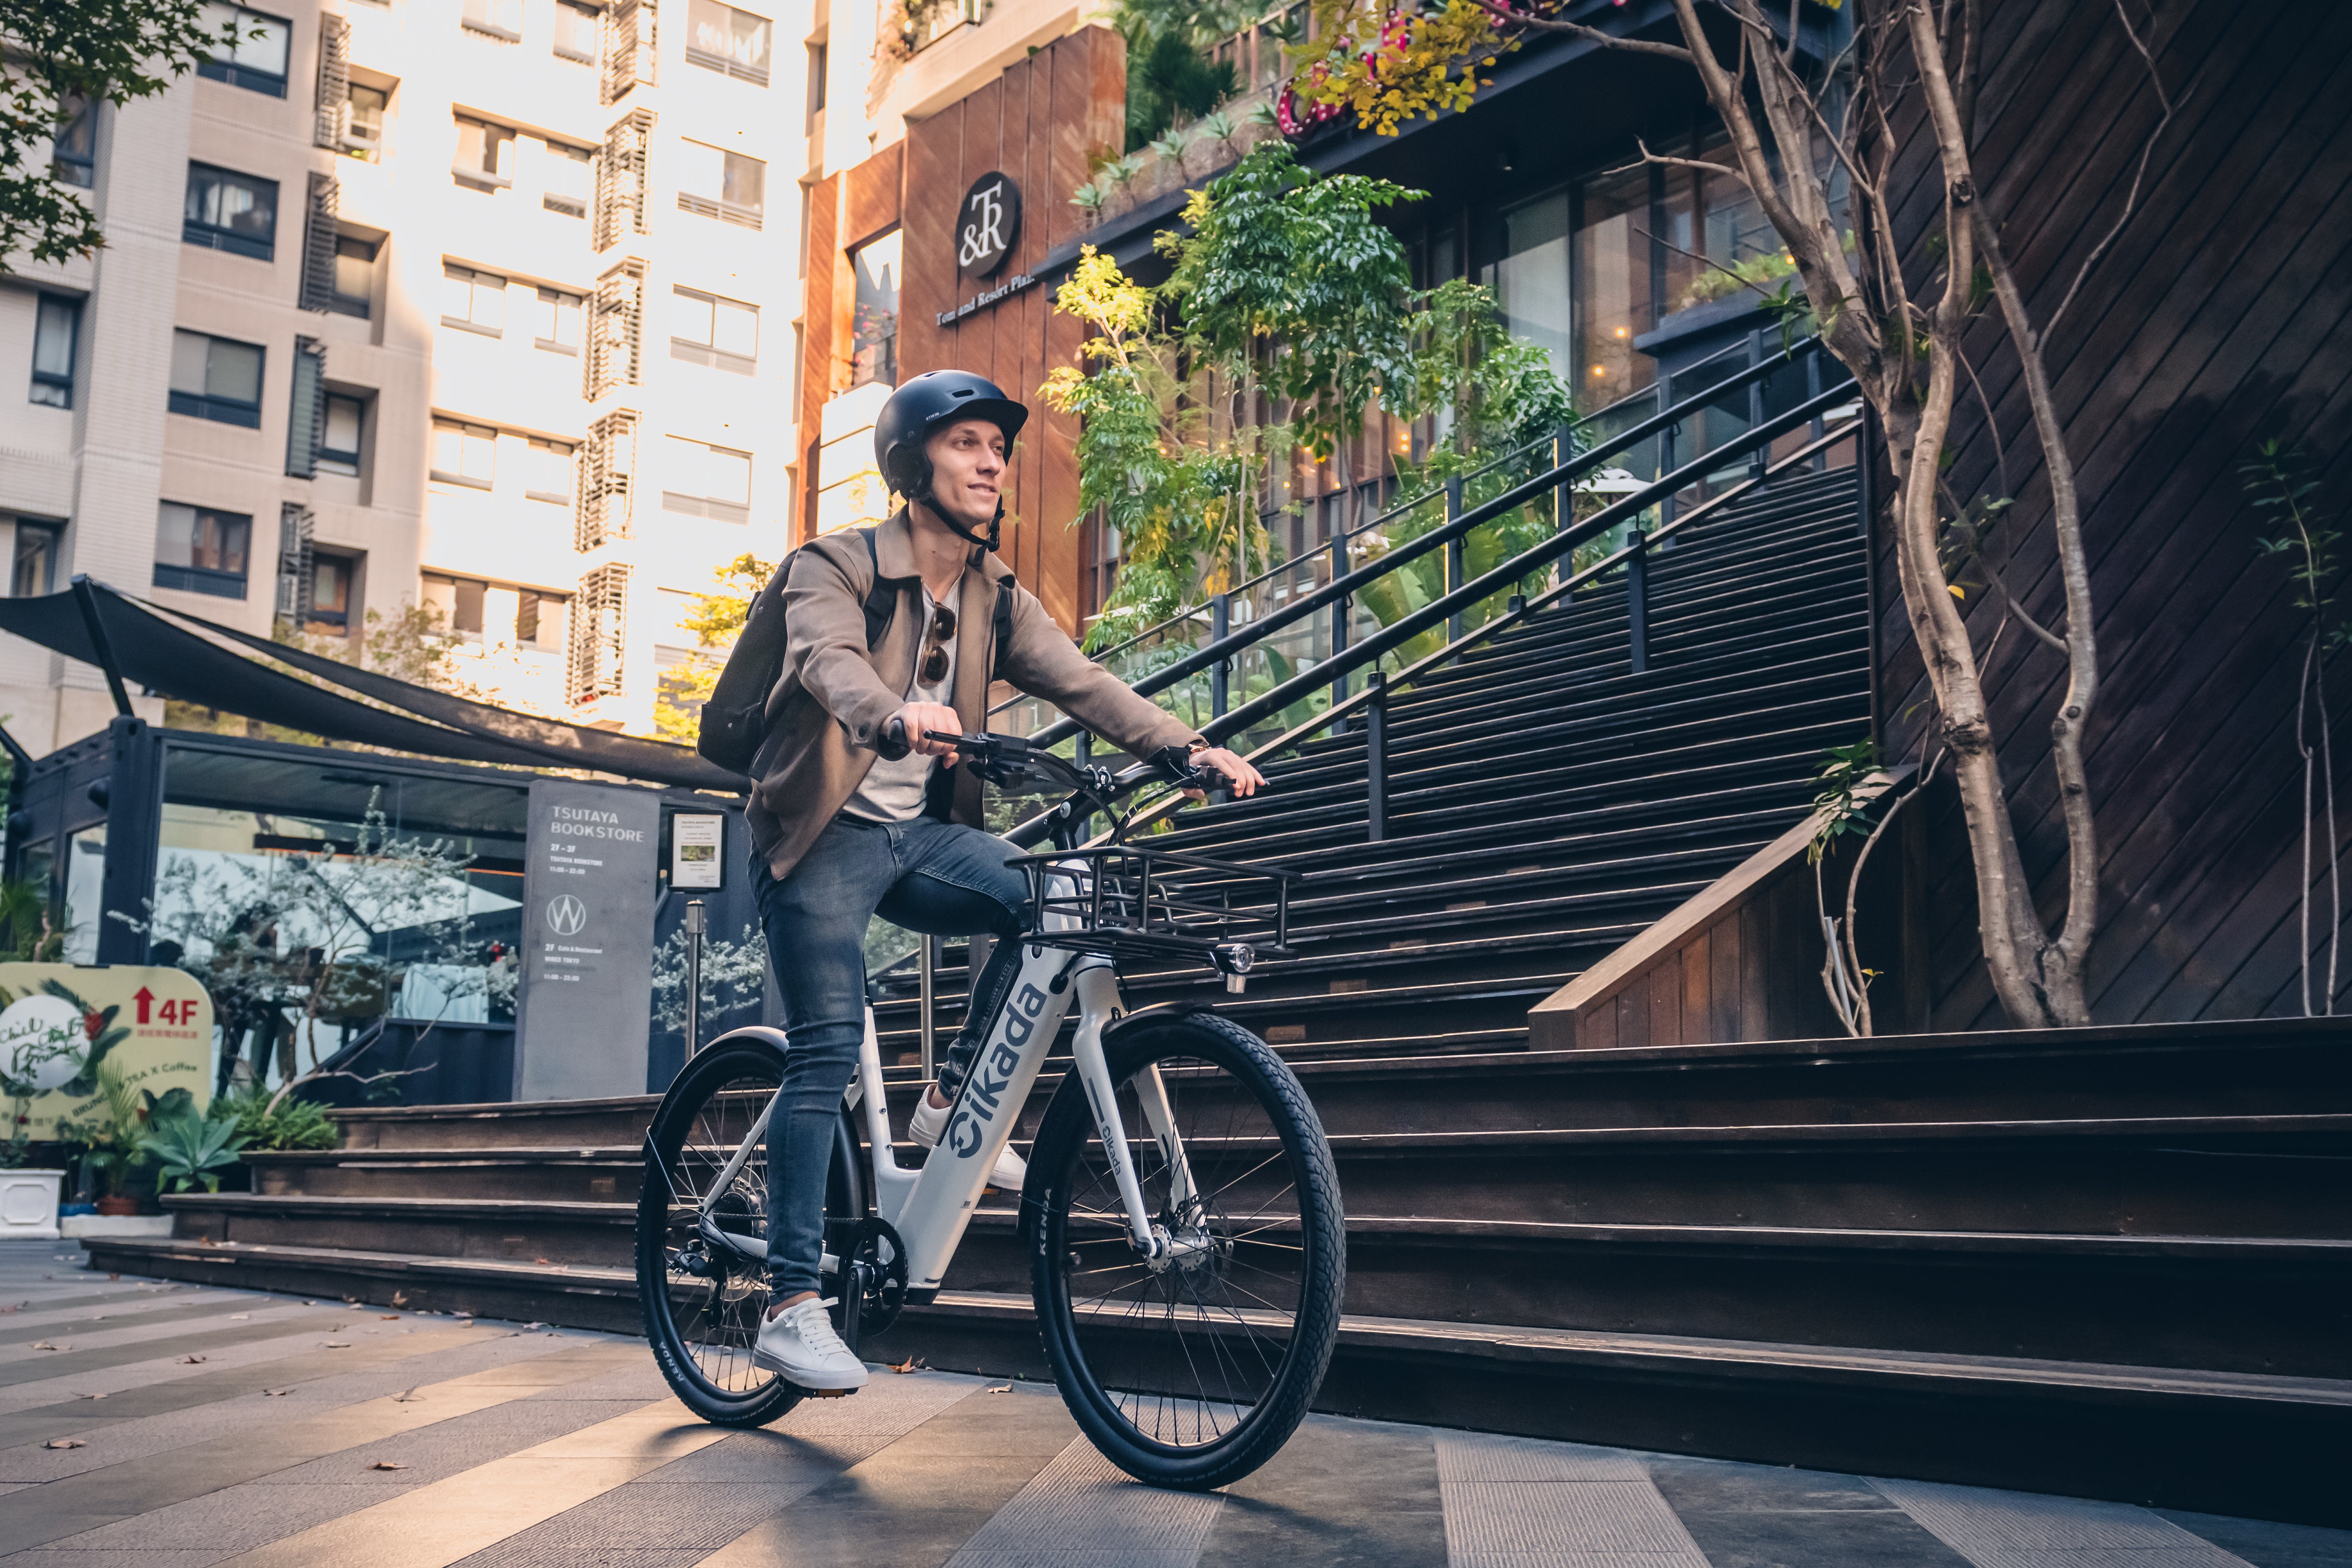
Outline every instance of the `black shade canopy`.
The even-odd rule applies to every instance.
[[[88,579],[78,579],[75,590],[35,597],[0,599],[0,629],[86,663],[106,668],[166,696],[341,742],[442,758],[529,768],[557,766],[599,772],[681,787],[740,792],[746,782],[682,746],[549,720],[459,698],[176,612],[163,612]],[[400,710],[389,711],[310,684],[220,646],[189,626],[236,641],[315,677]],[[101,628],[112,660],[101,657],[79,597],[83,593]]]

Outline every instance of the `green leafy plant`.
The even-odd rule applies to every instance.
[[[97,1173],[105,1197],[120,1197],[131,1173],[145,1158],[139,1142],[145,1135],[149,1110],[139,1088],[111,1062],[100,1065],[94,1075],[98,1096],[97,1115],[89,1122],[78,1124],[61,1120],[58,1129],[60,1138],[86,1144],[85,1168]],[[185,1098],[185,1089],[173,1091]]]
[[[0,962],[60,962],[65,933],[56,923],[48,902],[49,889],[43,882],[19,879],[0,882]]]
[[[1108,194],[1094,183],[1087,183],[1077,187],[1069,197],[1070,205],[1076,205],[1090,215],[1099,214],[1108,200]]]
[[[258,1083],[215,1102],[215,1113],[231,1117],[246,1148],[257,1152],[331,1149],[341,1142],[341,1131],[323,1104],[292,1097],[272,1105],[273,1095]]]
[[[140,1152],[157,1162],[159,1179],[165,1191],[184,1191],[200,1184],[208,1192],[219,1191],[219,1170],[235,1165],[246,1142],[235,1115],[198,1115],[191,1103],[184,1103],[166,1115],[151,1097],[146,1132],[137,1142]],[[185,1089],[171,1091],[185,1097]]]

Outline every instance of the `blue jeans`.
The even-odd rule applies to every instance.
[[[845,1093],[855,1071],[865,1026],[864,937],[874,914],[919,933],[957,936],[988,932],[1001,939],[977,988],[967,1032],[984,1026],[996,1008],[986,1005],[1016,968],[1020,943],[1005,940],[1027,930],[1028,879],[1005,860],[1020,852],[1013,845],[972,827],[926,818],[880,825],[840,814],[781,882],[755,859],[754,886],[769,953],[784,1007],[788,1040],[781,1100],[769,1126],[769,1279],[779,1297],[818,1289],[827,1169]],[[940,1074],[942,1090],[952,1099],[978,1044],[977,1037],[960,1037]]]

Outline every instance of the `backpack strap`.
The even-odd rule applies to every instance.
[[[857,531],[863,535],[868,553],[871,571],[871,584],[864,604],[865,625],[869,653],[878,647],[895,616],[898,599],[898,585],[896,580],[887,581],[880,576],[876,539],[877,530],[870,527]]]
[[[1002,679],[1012,637],[1014,578],[1008,574],[999,584],[992,611],[991,671],[991,680]]]

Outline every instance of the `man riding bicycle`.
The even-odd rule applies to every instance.
[[[1019,962],[1016,937],[1028,929],[1028,879],[1004,862],[1018,850],[982,829],[982,784],[941,737],[983,731],[992,679],[1045,699],[1139,759],[1172,750],[1249,795],[1263,776],[1089,661],[997,558],[1007,454],[1028,413],[984,377],[947,370],[912,377],[886,403],[874,429],[880,474],[906,503],[879,527],[818,538],[793,555],[782,593],[787,614],[783,672],[769,697],[747,817],[754,841],[754,886],[788,1029],[782,1098],[768,1125],[770,1307],[755,1344],[755,1363],[813,1393],[847,1393],[864,1385],[866,1371],[836,1335],[818,1293],[826,1175],[835,1127],[864,1035],[864,935],[875,913],[917,932],[1000,939],[972,989],[965,1022],[909,1123],[913,1139],[934,1147]],[[1008,1149],[989,1180],[1017,1192],[1023,1163]]]

